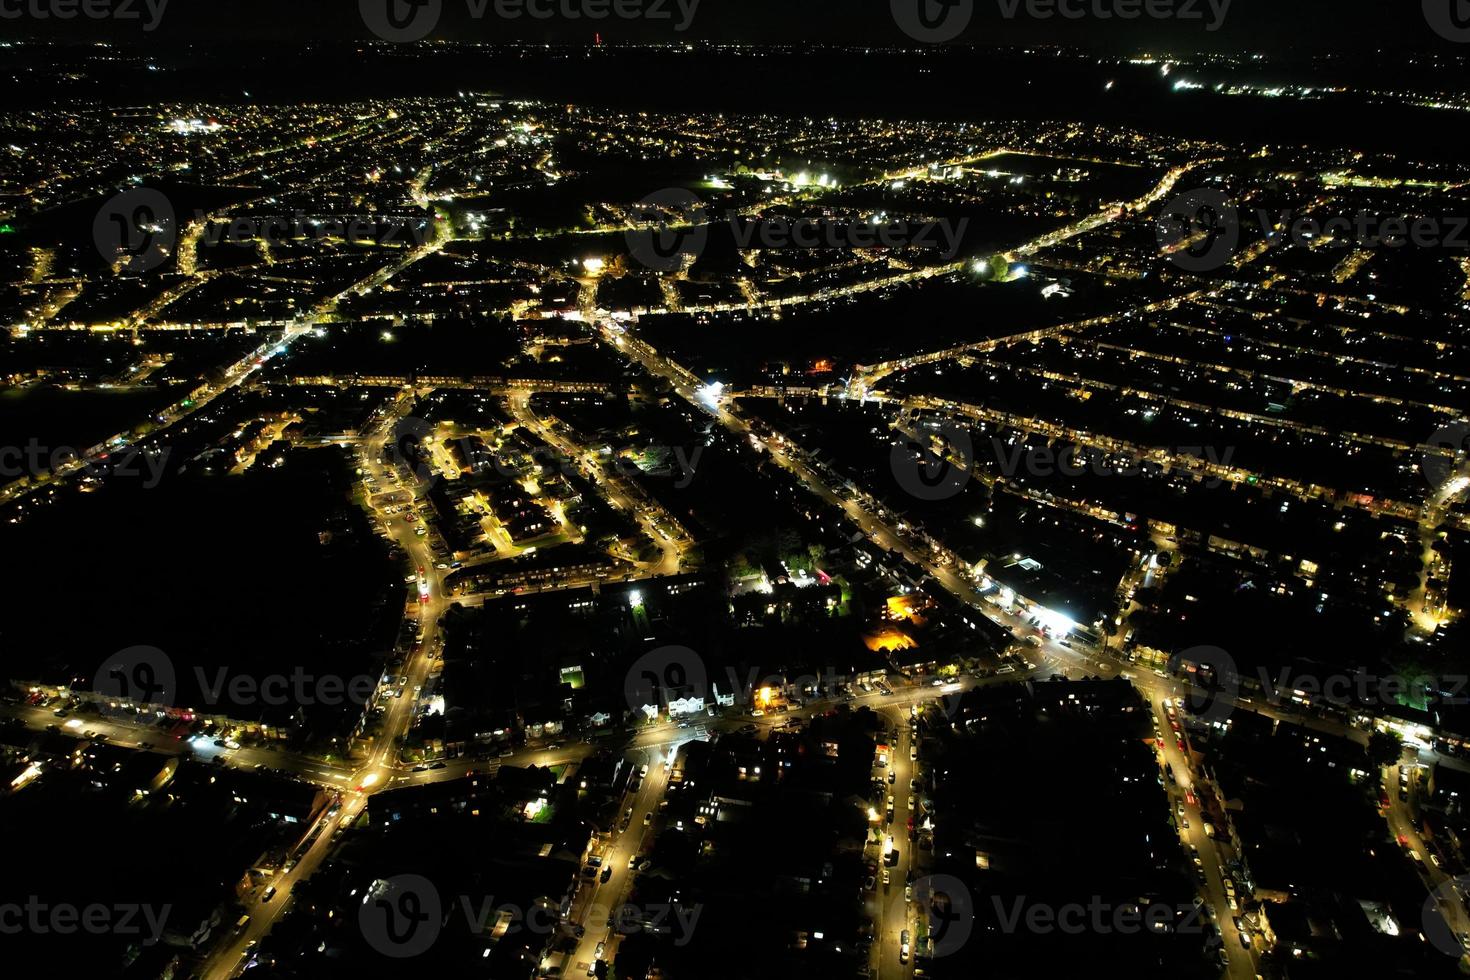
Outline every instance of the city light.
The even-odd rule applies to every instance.
[[[266,79],[226,17],[152,28],[97,18],[87,51],[21,30],[5,142],[5,444],[0,444],[0,529],[11,549],[5,795],[29,948],[84,975],[183,969],[203,980],[281,972],[312,977],[403,958],[445,975],[706,977],[729,972],[960,975],[993,958],[1068,972],[1158,975],[1163,961],[1203,974],[1273,977],[1308,959],[1454,973],[1470,945],[1470,895],[1452,881],[1470,862],[1464,815],[1470,712],[1454,711],[1470,581],[1469,347],[1470,275],[1458,215],[1470,174],[1454,140],[1470,99],[1450,47],[1470,33],[1448,0],[1398,5],[1349,0],[1309,25],[1323,59],[1274,54],[1294,33],[1245,9],[1218,35],[1166,1],[1143,23],[1081,3],[1065,47],[1006,44],[953,2],[845,5],[839,35],[810,45],[800,10],[671,30],[562,11],[511,44],[498,21],[377,0],[278,28],[279,64],[316,66]],[[135,914],[123,929],[105,887],[40,888],[97,877],[79,825],[149,856],[143,897],[207,896],[198,915]],[[1169,946],[1122,938],[1123,910]],[[1000,73],[1006,80],[978,112],[973,86]]]
[[[1053,635],[1062,636],[1068,635],[1078,624],[1067,616],[1045,608],[1038,607],[1035,611],[1039,624],[1050,631]]]
[[[697,390],[697,396],[700,401],[711,407],[715,407],[719,404],[724,388],[723,382],[712,382]]]

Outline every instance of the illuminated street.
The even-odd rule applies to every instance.
[[[0,824],[8,839],[0,922],[10,960],[129,980],[428,977],[504,980],[955,980],[1107,974],[1192,980],[1379,976],[1450,980],[1470,970],[1470,302],[1463,12],[1452,5],[1156,3],[978,5],[914,0],[834,11],[764,1],[530,5],[419,3],[188,5],[29,1],[5,12],[9,93],[0,148],[0,530],[8,550],[7,680],[0,687]]]

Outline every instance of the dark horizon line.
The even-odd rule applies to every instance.
[[[1470,55],[1456,55],[1432,48],[1384,46],[1352,50],[1289,49],[1177,50],[1159,46],[1124,49],[1115,47],[1003,42],[950,42],[942,44],[886,44],[814,40],[756,41],[694,39],[671,41],[619,40],[599,42],[427,39],[411,42],[393,42],[374,37],[360,38],[327,37],[290,39],[261,36],[247,39],[294,49],[325,45],[369,47],[413,52],[445,47],[542,50],[559,49],[591,51],[625,49],[652,50],[700,49],[828,50],[846,52],[880,52],[935,55],[999,51],[1022,54],[1049,54],[1093,58],[1165,57],[1178,60],[1251,58],[1278,61],[1330,62],[1357,59],[1374,55],[1418,55],[1452,63],[1470,61]],[[105,48],[141,50],[165,48],[175,50],[217,46],[238,46],[242,36],[170,39],[165,46],[149,39],[24,37],[0,40],[0,50],[18,47]]]

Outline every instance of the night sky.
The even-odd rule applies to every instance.
[[[1111,51],[1166,50],[1174,52],[1252,50],[1308,55],[1377,48],[1434,50],[1465,54],[1469,45],[1446,42],[1430,28],[1423,5],[1468,6],[1460,0],[1360,0],[1149,0],[1197,15],[1192,19],[1103,20],[1095,17],[1038,19],[1028,15],[1025,0],[970,0],[974,10],[957,43],[1085,46]],[[571,19],[561,16],[509,20],[495,15],[493,5],[478,19],[468,12],[482,0],[439,0],[443,11],[431,38],[447,40],[590,43],[599,32],[606,43],[693,40],[775,43],[799,41],[887,45],[916,43],[896,26],[889,0],[681,0],[619,0],[657,6],[669,15],[661,19]],[[5,0],[0,36],[120,40],[162,44],[181,41],[344,40],[372,38],[359,11],[359,0],[87,0],[92,3],[127,4],[137,18],[117,20],[43,20],[13,11],[79,0]],[[1073,8],[1115,7],[1131,0],[1062,0]],[[145,32],[149,3],[166,5],[156,29]],[[533,0],[560,11],[561,5],[585,0]],[[1207,29],[1223,8],[1224,16],[1216,31]],[[918,0],[892,0],[897,6]]]

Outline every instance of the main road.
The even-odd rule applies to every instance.
[[[803,454],[787,438],[757,439],[779,465],[793,473],[814,495],[842,509],[845,515],[875,546],[896,552],[970,606],[1018,637],[1035,634],[1034,628],[1021,615],[989,602],[953,564],[936,560],[935,553],[916,544],[857,499],[844,499],[802,458]],[[699,384],[686,369],[666,359],[646,343],[607,325],[608,339],[652,373],[669,381],[681,396],[712,415],[733,432],[754,438],[749,423],[725,400]],[[1229,975],[1247,980],[1254,975],[1254,965],[1234,936],[1220,870],[1222,863],[1213,841],[1196,841],[1207,866],[1206,895],[1226,935],[1236,939],[1236,947],[1229,955]],[[1060,644],[1059,638],[1036,637],[1041,644],[1035,654],[1044,661],[1079,666],[1087,675],[1109,677],[1122,672],[1122,666],[1082,650]],[[1157,706],[1160,698],[1177,696],[1186,690],[1183,686],[1145,670],[1129,677],[1148,701]],[[884,974],[900,965],[889,961],[886,937],[878,945],[880,969]],[[912,848],[907,840],[899,844],[905,852]],[[885,922],[885,929],[892,931],[891,915]]]
[[[418,646],[406,660],[402,672],[408,676],[403,697],[385,696],[386,684],[380,684],[376,699],[384,708],[379,737],[373,743],[365,760],[349,773],[341,799],[341,811],[323,830],[295,865],[262,883],[243,904],[251,917],[246,927],[217,944],[200,974],[207,980],[226,980],[245,966],[256,944],[267,934],[289,904],[292,886],[310,876],[330,852],[335,832],[326,830],[347,825],[361,816],[371,792],[391,786],[399,769],[398,754],[402,737],[412,728],[420,700],[416,693],[425,685],[432,663],[432,656],[441,641],[438,635],[440,620],[448,605],[430,553],[422,538],[401,522],[387,522],[389,532],[427,582],[427,601],[421,602],[419,616],[424,630]],[[382,464],[383,450],[396,421],[406,409],[408,399],[402,399],[387,414],[382,424],[359,445],[361,471],[389,478],[389,471]]]

